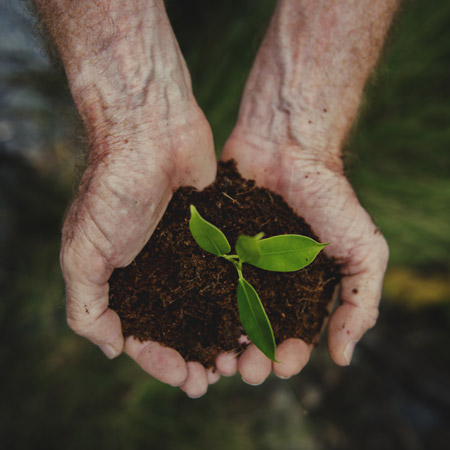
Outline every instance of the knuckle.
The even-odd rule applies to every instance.
[[[84,328],[80,321],[68,315],[66,319],[68,326],[76,333],[81,335],[83,331]]]
[[[61,248],[59,257],[60,259],[60,264],[64,275],[68,274],[73,271],[74,267],[75,268],[81,267],[80,266],[79,260],[81,260],[80,256],[76,250],[73,245],[63,244]]]
[[[380,240],[378,248],[380,260],[381,260],[386,263],[388,261],[389,257],[389,248],[388,244],[386,240],[383,236],[380,235]]]
[[[78,318],[72,317],[74,316],[68,314],[66,319],[67,321],[68,326],[77,334],[81,336],[86,336],[88,333],[89,328],[90,330],[90,323],[85,321],[86,320],[81,320]]]
[[[370,329],[374,327],[378,319],[379,313],[379,309],[376,307],[372,308],[370,308],[366,313],[365,324],[366,322],[367,329]]]
[[[71,258],[70,253],[70,249],[67,245],[63,243],[59,255],[60,265],[64,273],[65,270],[68,265]]]

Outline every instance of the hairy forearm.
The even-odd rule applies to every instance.
[[[101,141],[112,135],[109,131],[124,128],[152,127],[152,120],[162,120],[169,109],[168,105],[192,96],[189,74],[168,21],[162,0],[35,0],[37,9],[43,23],[57,47],[65,68],[70,88],[77,107],[92,141]],[[151,111],[158,111],[157,118]]]
[[[355,1],[341,0],[322,1],[312,0],[280,0],[278,4],[248,80],[240,110],[239,126],[248,133],[256,133],[259,138],[315,152],[324,151],[330,154],[339,155],[344,140],[355,118],[364,86],[380,54],[387,31],[398,4],[398,0],[359,0]]]

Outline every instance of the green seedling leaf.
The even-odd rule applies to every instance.
[[[189,224],[190,231],[194,239],[202,249],[217,256],[221,256],[230,252],[231,248],[227,239],[223,233],[215,226],[204,219],[198,212],[194,205],[190,205],[191,218]]]
[[[234,265],[238,273],[237,301],[240,319],[245,331],[252,342],[269,358],[275,362],[276,343],[271,325],[257,292],[242,276],[242,266],[244,262],[265,270],[281,272],[297,271],[310,264],[327,244],[321,244],[308,237],[297,235],[283,235],[262,239],[265,234],[261,233],[254,236],[239,235],[236,244],[237,255],[229,255],[231,248],[227,239],[221,230],[201,217],[194,205],[190,206],[191,215],[189,227],[193,237],[199,246],[206,251],[229,261]]]
[[[240,235],[237,240],[236,245],[236,251],[238,255],[242,262],[247,262],[247,260],[257,260],[261,257],[261,252],[259,242],[262,238],[264,234],[260,233],[255,236],[250,236]]]
[[[267,357],[276,362],[275,355],[276,345],[272,328],[264,308],[256,291],[244,278],[240,278],[238,282],[237,296],[240,319],[244,329],[250,339]]]
[[[319,243],[309,237],[298,235],[280,235],[261,240],[258,243],[261,254],[259,257],[247,256],[246,262],[254,266],[265,270],[283,272],[297,271],[310,264],[318,254],[327,244]]]

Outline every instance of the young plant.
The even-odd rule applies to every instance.
[[[247,263],[264,270],[280,272],[288,272],[300,270],[311,263],[326,244],[318,243],[311,238],[299,235],[281,235],[263,239],[264,232],[253,236],[240,235],[237,240],[235,248],[237,254],[230,254],[231,247],[223,232],[203,218],[198,212],[194,205],[190,205],[191,216],[189,225],[192,236],[199,246],[206,251],[231,262],[237,270],[238,275],[237,298],[239,315],[243,327],[249,338],[267,357],[276,362],[275,355],[276,345],[272,328],[259,296],[251,284],[243,277],[242,263]]]

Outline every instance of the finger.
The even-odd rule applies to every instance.
[[[196,362],[188,362],[187,365],[188,371],[188,375],[185,383],[180,387],[189,397],[194,398],[198,398],[202,396],[207,392],[208,384],[208,380],[207,373],[205,369],[200,363]]]
[[[218,371],[221,375],[229,377],[235,375],[238,370],[238,360],[237,355],[233,352],[226,352],[218,355],[216,359],[216,367]]]
[[[85,246],[74,245],[70,246],[63,246],[60,257],[66,288],[67,318],[68,325],[78,334],[90,340],[101,348],[110,359],[121,353],[124,345],[120,320],[117,314],[108,308],[108,286],[107,281],[112,270],[107,268],[102,258],[89,251]]]
[[[208,384],[210,385],[214,384],[218,382],[221,376],[220,372],[215,368],[209,368],[211,369],[207,369],[206,373],[207,373]]]
[[[272,367],[272,361],[268,358],[252,343],[243,353],[240,357],[238,363],[238,368],[244,382],[251,385],[261,385],[270,374]]]
[[[67,321],[70,327],[78,334],[88,339],[99,347],[108,358],[112,359],[116,357],[122,352],[123,346],[123,338],[121,330],[121,324],[120,319],[116,312],[108,308],[98,317],[93,316],[89,321],[85,320],[72,319],[68,316]],[[90,314],[88,310],[86,310],[87,314]]]
[[[307,363],[309,359],[313,346],[307,344],[302,340],[294,338],[291,338],[286,340],[277,346],[276,355],[276,359],[280,362],[272,362],[272,368],[274,373],[279,377],[285,379],[289,378],[299,373]]]
[[[378,242],[371,248],[370,261],[365,264],[365,269],[343,277],[341,284],[341,299],[342,303],[333,314],[328,325],[328,345],[331,358],[339,365],[349,365],[351,360],[356,343],[361,339],[365,332],[374,326],[378,317],[378,307],[381,296],[383,279],[388,257],[388,249],[383,237],[379,235]]]
[[[174,386],[180,386],[187,381],[188,371],[186,363],[181,355],[176,350],[163,346],[155,341],[141,342],[129,336],[125,341],[125,352],[141,366],[141,368],[153,377],[162,382]]]

